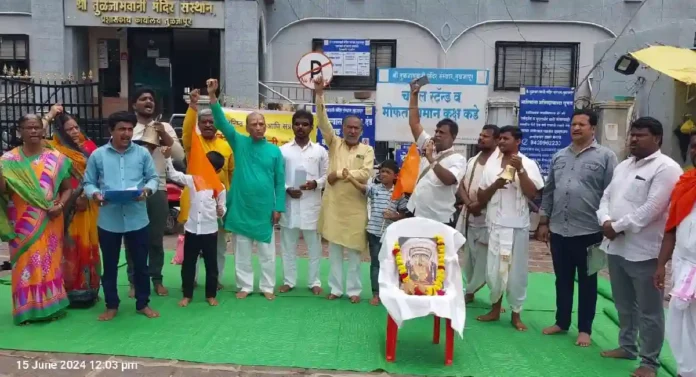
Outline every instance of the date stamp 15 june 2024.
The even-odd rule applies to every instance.
[[[138,362],[131,362],[115,360],[53,360],[49,361],[43,360],[19,360],[15,362],[18,370],[43,370],[47,371],[56,370],[104,370],[123,371],[134,370],[138,368]]]

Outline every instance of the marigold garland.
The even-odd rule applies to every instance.
[[[410,278],[401,254],[401,249],[397,240],[392,251],[393,256],[394,256],[401,283],[404,284],[404,290],[409,294],[433,296],[437,295],[441,296],[445,294],[443,287],[444,287],[445,272],[445,246],[443,238],[438,235],[434,237],[437,244],[438,261],[436,274],[434,284],[429,286],[415,286]]]

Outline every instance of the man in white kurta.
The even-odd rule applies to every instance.
[[[666,320],[666,336],[677,362],[678,375],[682,377],[696,377],[696,193],[696,170],[690,170],[682,175],[672,191],[669,214],[653,280],[656,288],[662,292],[665,287],[664,283],[666,272],[666,264],[672,259],[672,281],[670,294],[671,298]],[[696,167],[696,134],[692,134],[689,152],[692,162]]]
[[[321,208],[321,191],[325,185],[328,166],[328,153],[322,146],[309,140],[309,135],[313,127],[313,114],[301,109],[293,115],[293,131],[296,138],[280,148],[285,161],[286,210],[279,220],[283,263],[284,283],[278,290],[282,293],[288,292],[296,286],[297,278],[297,246],[300,232],[306,244],[309,259],[308,278],[307,282],[310,290],[316,295],[321,294],[321,282],[319,278],[319,270],[322,250],[321,239],[317,231],[317,222]]]
[[[463,202],[463,207],[456,227],[466,238],[466,242],[463,248],[463,254],[460,258],[466,278],[466,292],[465,299],[466,303],[473,302],[475,293],[485,285],[487,252],[489,236],[486,221],[485,207],[478,202],[477,195],[484,169],[488,160],[497,158],[499,153],[497,148],[499,133],[499,128],[494,125],[485,125],[479,136],[478,147],[479,153],[467,161],[464,177],[459,187],[459,194]]]
[[[520,315],[526,296],[528,273],[529,235],[529,202],[544,185],[543,178],[536,163],[517,151],[522,137],[522,132],[517,127],[507,126],[500,129],[499,149],[501,153],[495,159],[489,159],[484,169],[479,186],[478,198],[480,203],[486,203],[486,222],[488,226],[489,234],[486,283],[490,289],[490,299],[493,306],[489,313],[476,319],[486,322],[499,320],[502,306],[502,298],[504,291],[512,311],[512,324],[518,331],[526,331],[526,326],[522,323]],[[514,181],[510,182],[498,177],[508,164],[517,168]]]

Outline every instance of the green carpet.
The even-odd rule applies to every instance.
[[[180,267],[169,264],[171,253],[165,259],[165,283],[170,289],[170,297],[153,297],[151,305],[162,313],[162,318],[150,320],[136,314],[133,300],[128,299],[125,268],[121,269],[121,309],[118,317],[111,322],[97,322],[96,317],[103,309],[103,305],[87,310],[71,310],[67,317],[55,322],[18,327],[11,324],[10,285],[0,285],[0,301],[7,304],[0,306],[0,348],[33,351],[83,353],[174,359],[196,362],[359,371],[363,372],[384,370],[390,373],[435,376],[519,377],[530,376],[627,376],[636,366],[637,362],[602,359],[599,355],[601,349],[616,346],[618,327],[605,312],[613,309],[613,303],[605,296],[599,296],[593,337],[594,345],[588,348],[574,347],[575,328],[566,336],[542,336],[541,329],[554,322],[555,300],[553,274],[530,274],[528,296],[523,317],[530,330],[525,333],[516,332],[509,324],[509,311],[499,323],[479,323],[474,318],[488,310],[487,291],[481,291],[467,312],[467,321],[463,339],[456,338],[454,364],[450,367],[444,367],[444,331],[440,345],[432,345],[432,318],[424,318],[406,322],[399,334],[396,362],[387,364],[384,357],[386,313],[383,307],[373,307],[364,302],[355,306],[344,299],[330,302],[323,297],[314,297],[305,288],[306,259],[298,261],[299,277],[298,288],[269,302],[257,294],[242,301],[234,298],[233,256],[228,257],[223,283],[227,286],[219,295],[220,307],[210,307],[205,303],[202,287],[196,290],[193,304],[186,308],[178,308]],[[364,290],[369,293],[368,263],[362,266]],[[322,263],[322,281],[327,281],[328,263],[325,259]],[[278,265],[278,285],[282,284],[280,259]],[[671,375],[662,369],[660,376]],[[204,273],[201,265],[201,283]]]

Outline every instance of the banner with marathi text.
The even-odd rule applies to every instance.
[[[264,115],[266,123],[266,137],[268,141],[280,146],[294,139],[294,135],[292,129],[292,118],[293,112],[265,110],[251,110],[245,109],[223,108],[224,112],[227,118],[240,134],[248,135],[246,128],[246,118],[251,112],[256,111]],[[310,140],[316,143],[316,126],[310,134]],[[314,124],[317,125],[317,120],[315,115]]]

